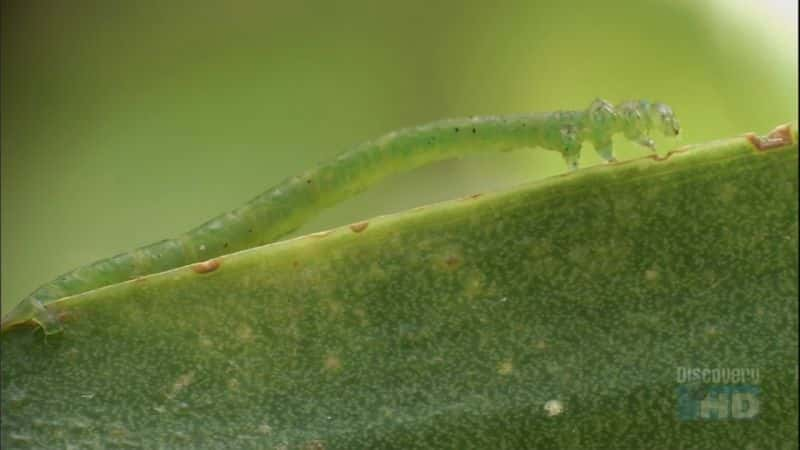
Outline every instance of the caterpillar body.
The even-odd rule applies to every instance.
[[[45,306],[49,302],[134,278],[206,260],[224,254],[275,241],[296,229],[320,210],[357,194],[388,175],[474,152],[497,151],[537,147],[561,153],[570,170],[577,170],[582,142],[590,141],[599,155],[608,162],[614,162],[612,136],[619,133],[643,146],[655,149],[649,133],[654,130],[675,137],[681,128],[669,105],[644,101],[628,101],[615,105],[597,98],[586,110],[499,116],[488,116],[441,120],[417,127],[399,130],[356,146],[329,162],[282,182],[243,205],[175,238],[165,240],[83,266],[66,273],[36,289],[19,305],[30,313],[16,315],[31,317],[48,335],[62,330],[59,321]],[[3,329],[13,324],[9,318],[3,321]]]

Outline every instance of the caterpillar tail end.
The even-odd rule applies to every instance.
[[[57,315],[46,307],[40,300],[32,297],[28,297],[21,302],[4,316],[0,322],[0,331],[5,332],[12,328],[22,325],[29,324],[34,324],[41,328],[46,336],[57,334],[63,331],[63,327]]]

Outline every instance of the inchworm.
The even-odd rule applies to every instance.
[[[224,254],[275,241],[296,229],[322,209],[355,195],[390,174],[405,171],[437,161],[455,158],[469,153],[539,147],[560,152],[571,171],[577,169],[583,140],[590,141],[599,155],[608,162],[613,162],[612,137],[616,133],[654,150],[654,142],[648,135],[653,128],[669,136],[678,135],[680,127],[670,107],[664,104],[645,101],[628,101],[615,106],[598,98],[584,111],[563,111],[505,116],[489,116],[442,120],[417,127],[399,130],[356,146],[333,160],[301,175],[289,178],[236,209],[223,214],[184,234],[77,268],[40,287],[23,300],[21,307],[30,309],[35,321],[49,334],[61,331],[59,320],[43,305],[55,300],[135,278],[206,260]]]

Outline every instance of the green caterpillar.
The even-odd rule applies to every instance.
[[[582,141],[589,140],[603,160],[614,162],[612,136],[620,132],[627,138],[653,150],[655,146],[649,134],[653,129],[673,137],[679,133],[679,122],[668,105],[643,101],[627,101],[616,106],[598,98],[584,111],[564,111],[506,116],[477,117],[443,120],[416,127],[399,130],[356,146],[333,160],[301,175],[289,178],[236,209],[223,214],[184,234],[77,268],[40,287],[23,300],[19,307],[28,309],[47,335],[61,331],[60,321],[44,306],[49,302],[141,276],[171,269],[251,247],[273,242],[296,229],[322,209],[357,194],[388,175],[473,152],[502,151],[526,147],[537,147],[560,152],[571,171],[577,169]],[[3,329],[13,324],[4,319]]]

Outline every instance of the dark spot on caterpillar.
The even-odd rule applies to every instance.
[[[220,267],[221,263],[218,259],[213,259],[198,263],[192,266],[192,270],[196,273],[201,274],[209,273],[215,271]]]
[[[472,132],[475,133],[476,133],[476,128],[472,128]]]
[[[299,266],[299,262],[295,260],[292,264],[294,268],[298,268]]]
[[[365,230],[368,226],[369,222],[365,221],[363,222],[356,223],[350,225],[350,229],[355,233],[359,233]]]
[[[309,178],[307,181],[307,184],[311,184],[312,182],[311,178],[310,180]]]
[[[224,248],[227,248],[229,244],[230,243],[226,242],[224,244]]]
[[[454,129],[457,134],[459,132],[459,128],[457,127]]]
[[[253,231],[253,229],[251,228],[247,230],[249,231],[247,232],[252,233]]]

